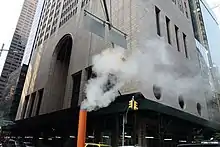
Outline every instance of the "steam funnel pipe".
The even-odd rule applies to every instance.
[[[87,112],[86,110],[82,110],[81,108],[79,115],[78,131],[77,142],[77,147],[85,147],[86,136],[86,132],[87,116]]]

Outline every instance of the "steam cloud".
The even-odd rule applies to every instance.
[[[97,76],[89,80],[85,90],[87,98],[82,102],[81,108],[90,111],[100,108],[106,107],[112,102],[113,102],[118,95],[118,91],[127,83],[131,81],[137,83],[137,86],[140,91],[145,89],[147,84],[155,84],[159,86],[163,89],[165,89],[171,93],[185,94],[198,90],[198,84],[202,90],[201,85],[203,85],[205,89],[210,86],[203,83],[203,81],[198,73],[195,73],[195,68],[194,64],[180,63],[179,64],[175,63],[174,56],[167,50],[170,50],[162,40],[149,40],[145,44],[141,46],[137,49],[129,50],[124,49],[119,47],[106,49],[101,53],[94,56],[92,61],[93,65],[93,71]]]

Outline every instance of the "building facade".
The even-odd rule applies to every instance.
[[[5,63],[3,67],[2,73],[0,79],[0,97],[2,100],[2,93],[4,89],[6,82],[7,84],[8,77],[13,71],[20,67],[23,57],[25,49],[29,35],[34,17],[36,9],[37,4],[37,0],[25,0],[22,8],[14,34],[10,45],[8,55],[7,55]]]
[[[38,128],[39,134],[45,137],[48,137],[44,131],[53,126],[53,130],[62,130],[61,132],[51,131],[53,135],[59,133],[72,138],[76,137],[77,123],[68,124],[67,120],[75,122],[77,119],[72,120],[74,115],[85,96],[84,91],[85,85],[87,81],[91,76],[91,59],[94,55],[99,53],[104,49],[110,47],[112,42],[129,50],[134,50],[138,48],[144,48],[145,43],[151,39],[164,40],[170,57],[175,65],[176,69],[183,76],[192,78],[186,78],[189,82],[200,74],[201,68],[194,38],[189,5],[187,0],[175,0],[165,1],[157,0],[151,1],[133,0],[106,0],[106,8],[103,2],[92,0],[46,0],[44,4],[40,21],[40,25],[37,35],[36,48],[27,75],[16,118],[18,121],[22,121],[34,119],[36,122],[32,122],[35,126],[38,118],[44,118],[46,124],[43,124],[43,119],[38,123],[49,128]],[[176,145],[179,140],[184,139],[190,142],[193,140],[193,132],[200,127],[210,127],[215,128],[209,117],[204,89],[200,88],[201,84],[194,85],[195,89],[186,94],[182,94],[181,91],[174,93],[170,93],[166,88],[162,89],[153,83],[146,77],[146,82],[150,82],[144,88],[138,89],[133,82],[126,84],[120,91],[121,95],[112,105],[99,111],[90,113],[88,121],[88,141],[102,141],[106,138],[106,143],[111,143],[113,147],[121,144],[121,116],[124,112],[128,101],[132,95],[136,96],[140,105],[137,113],[133,112],[129,113],[129,120],[126,126],[127,137],[126,144],[139,144],[145,146],[146,143],[154,145],[158,143],[172,145]],[[155,142],[151,141],[145,141],[147,137],[160,139]],[[111,29],[105,29],[109,20],[111,23]],[[187,129],[181,130],[183,124],[188,125]],[[56,118],[65,125],[60,125],[56,122]],[[172,138],[168,144],[165,137]],[[130,120],[138,120],[134,123]],[[105,35],[110,36],[107,40]],[[184,85],[183,89],[188,86]],[[107,9],[107,13],[103,10]]]

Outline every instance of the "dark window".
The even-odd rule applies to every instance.
[[[39,99],[38,100],[36,112],[36,115],[39,115],[39,113],[41,105],[43,95],[44,89],[42,89],[38,91],[38,97]]]
[[[172,0],[174,4],[175,3],[176,5],[176,0]]]
[[[156,19],[157,33],[160,37],[161,36],[160,25],[160,10],[156,7],[155,6]]]
[[[188,11],[187,3],[185,1],[184,3],[185,9],[186,17],[189,18]]]
[[[157,86],[158,85],[153,85],[153,92],[155,97],[159,100],[160,99],[162,95],[162,91],[161,87]]]
[[[200,116],[201,114],[201,104],[199,103],[197,103],[197,110],[199,114]]]
[[[1,77],[7,79],[7,76],[6,75],[2,75]]]
[[[24,119],[24,117],[26,113],[27,106],[29,99],[29,95],[25,97],[25,100],[23,106],[21,117],[21,119]]]
[[[171,44],[170,31],[170,20],[167,16],[166,18],[166,23],[167,35],[168,43]]]
[[[95,78],[97,76],[92,70],[92,66],[91,66],[87,68],[86,67],[87,76],[87,80],[92,79],[90,78]]]
[[[178,98],[179,104],[179,105],[183,110],[185,106],[185,105],[183,96],[181,94]]]
[[[30,109],[28,113],[28,117],[31,117],[32,112],[35,100],[36,94],[36,92],[35,92],[31,95],[30,104]]]
[[[116,84],[118,79],[117,78],[114,74],[109,74],[108,76],[108,80],[107,81],[104,85],[103,87],[103,91],[104,93],[112,89]]]
[[[186,58],[188,58],[187,44],[186,40],[186,36],[183,32],[183,40],[185,53]]]
[[[71,107],[77,107],[78,106],[78,102],[80,90],[81,79],[81,75],[82,71],[80,71],[76,73],[72,76],[73,80],[73,89],[72,96]]]
[[[179,29],[175,24],[175,33],[176,39],[177,49],[180,53],[179,40],[179,36],[178,38],[179,33]]]

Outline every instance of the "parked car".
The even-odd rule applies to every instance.
[[[112,147],[109,145],[104,144],[90,143],[85,143],[85,147]]]
[[[220,143],[215,142],[217,143],[210,142],[212,143],[206,142],[208,143],[204,143],[192,144],[180,144],[176,146],[179,147],[220,147]]]
[[[34,145],[30,142],[24,142],[23,145],[24,143],[24,147],[34,147]]]

